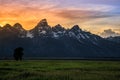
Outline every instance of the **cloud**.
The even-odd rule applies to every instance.
[[[104,12],[97,11],[83,10],[74,10],[76,9],[72,10],[66,10],[68,9],[64,10],[59,10],[54,13],[56,16],[57,16],[71,20],[76,20],[83,21],[87,21],[91,19],[95,19],[102,18],[112,17],[114,15],[104,13]]]
[[[120,29],[116,28],[118,29],[114,29],[114,30],[119,32],[120,34]],[[120,25],[119,24],[119,26],[120,26]]]
[[[57,1],[56,3],[56,0],[55,1],[47,0],[42,1],[40,0],[13,0],[15,1],[11,0],[0,0],[1,8],[4,9],[1,13],[0,11],[0,17],[6,17],[4,16],[10,17],[8,16],[15,17],[19,16],[17,17],[27,14],[27,15],[30,14],[38,16],[35,14],[42,15],[43,15],[43,11],[44,13],[45,14],[50,13],[57,16],[59,18],[64,18],[68,19],[73,20],[85,21],[86,20],[98,18],[110,17],[113,15],[109,15],[104,12],[109,11],[113,9],[114,8],[113,6],[105,5],[85,4],[86,5],[81,4],[80,6],[73,6],[72,8],[72,5],[63,6],[59,6],[61,1]],[[66,1],[69,3],[71,2]],[[2,5],[6,4],[5,5],[5,6]],[[76,0],[75,2],[77,2]]]
[[[12,23],[20,22],[26,29],[30,29],[34,27],[39,21],[39,20],[43,18],[47,18],[51,26],[55,25],[59,23],[68,28],[69,27],[74,25],[75,24],[84,25],[84,24],[92,30],[90,31],[96,31],[96,33],[102,28],[103,29],[102,31],[105,29],[109,29],[107,28],[103,28],[107,26],[112,29],[118,28],[119,29],[120,24],[119,26],[120,15],[119,6],[113,5],[114,4],[119,3],[119,0],[109,0],[109,2],[104,0],[58,0],[60,1],[56,0],[0,0],[0,23],[1,25],[5,25],[7,23],[14,24]],[[86,27],[81,27],[85,29]],[[117,27],[114,27],[115,26]]]
[[[111,29],[106,29],[108,30],[105,30],[101,33],[99,34],[103,37],[106,37],[113,36],[111,37],[120,36],[120,34],[118,33],[117,33]]]

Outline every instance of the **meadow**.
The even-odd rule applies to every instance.
[[[1,60],[0,63],[0,80],[120,80],[120,61],[99,61],[75,60],[28,60],[20,61],[6,60]]]

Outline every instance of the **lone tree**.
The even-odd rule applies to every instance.
[[[14,55],[13,55],[15,60],[17,61],[20,60],[21,61],[24,54],[23,51],[25,50],[21,47],[17,47],[19,48],[14,49]]]

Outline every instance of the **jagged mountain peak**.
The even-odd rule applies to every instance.
[[[18,36],[18,32],[14,27],[9,24],[7,24],[4,26],[3,27],[1,31],[1,34],[5,36],[3,36],[1,37],[8,38],[6,37],[10,38],[8,37],[14,37],[12,36],[17,37]]]
[[[84,31],[82,31],[78,25],[74,25],[69,31],[75,33],[76,35],[80,33],[82,34]]]
[[[38,24],[37,26],[42,27],[40,26],[44,27],[42,26],[48,26],[48,24],[47,19],[42,19]]]
[[[3,27],[6,28],[10,28],[13,27],[9,24],[7,24]]]
[[[4,30],[11,31],[15,29],[9,24],[5,24],[7,25],[3,26],[2,30]]]
[[[33,30],[35,29],[40,32],[43,30],[47,31],[51,29],[51,28],[48,24],[47,20],[46,19],[42,19]]]
[[[41,22],[47,22],[47,19],[45,18],[40,21]]]
[[[13,27],[19,29],[23,28],[21,24],[19,23],[17,23],[13,25]]]
[[[54,26],[56,27],[63,27],[59,24],[58,24],[56,25]]]
[[[66,29],[63,27],[59,24],[58,24],[51,29],[54,31],[64,31]]]
[[[81,30],[79,26],[80,25],[75,25],[70,29],[73,30]]]
[[[57,28],[64,28],[59,24],[58,24],[53,27]]]
[[[17,23],[13,25],[14,28],[22,32],[25,31],[25,30],[20,23]]]
[[[50,34],[51,34],[51,32],[52,28],[48,25],[48,23],[46,19],[42,19],[37,25],[36,27],[31,30],[30,29],[30,33],[35,37],[36,36],[44,36],[42,35],[47,36]]]

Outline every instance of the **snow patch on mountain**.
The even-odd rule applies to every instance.
[[[55,38],[59,38],[59,35],[55,32],[53,32],[53,37]]]
[[[31,38],[35,37],[33,35],[33,34],[28,31],[26,35],[26,37]]]
[[[48,33],[44,30],[40,32],[40,34],[44,34]]]

